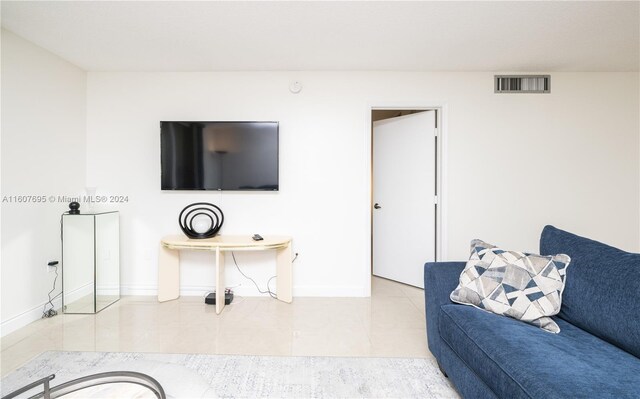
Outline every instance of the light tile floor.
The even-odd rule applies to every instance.
[[[1,339],[0,370],[2,377],[46,350],[133,352],[236,354],[298,356],[430,357],[426,344],[424,301],[423,290],[387,280],[373,277],[371,298],[318,298],[298,297],[290,304],[263,297],[237,297],[220,315],[216,315],[214,306],[204,304],[201,297],[183,297],[175,301],[158,303],[156,297],[128,296],[96,315],[75,315],[65,314],[37,321]]]
[[[108,295],[98,295],[95,299],[95,303],[93,293],[80,298],[68,304],[64,303],[66,308],[65,312],[70,313],[94,313],[95,309],[101,310],[109,306],[118,300],[118,296]]]

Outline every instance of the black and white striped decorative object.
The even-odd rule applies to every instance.
[[[222,210],[217,206],[213,204],[204,202],[193,203],[185,207],[179,214],[179,225],[184,234],[193,239],[202,239],[214,237],[218,233],[224,222],[224,216]]]

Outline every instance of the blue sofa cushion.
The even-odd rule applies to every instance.
[[[551,226],[546,226],[541,234],[540,247],[541,254],[547,255],[563,252],[572,258],[571,269],[567,276],[559,317],[635,355],[640,358],[640,254],[629,253],[593,240],[578,236]]]
[[[479,378],[483,380],[498,397],[511,398],[640,398],[640,359],[582,330],[563,320],[555,318],[561,329],[560,334],[549,334],[534,326],[509,318],[462,305],[442,305],[439,314],[439,328],[441,338]]]

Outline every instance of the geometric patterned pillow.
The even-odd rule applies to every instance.
[[[566,270],[570,262],[570,256],[563,254],[547,256],[503,250],[480,240],[472,240],[471,245],[471,256],[461,274],[458,287],[451,293],[450,298],[453,302],[473,306],[487,311],[517,319],[537,326],[549,332],[558,333],[560,330],[558,326],[549,316],[555,315],[560,311],[562,294],[565,284]]]

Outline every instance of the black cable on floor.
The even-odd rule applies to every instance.
[[[55,290],[56,286],[56,282],[58,277],[58,273],[57,260],[53,266],[50,262],[49,266],[55,268],[55,273],[56,275],[54,279],[53,286],[52,290],[48,294],[48,301],[43,307],[43,311],[42,318],[47,318],[52,317],[57,315],[59,313],[53,308],[55,307],[52,301],[61,295],[61,293],[52,298],[51,295]],[[47,311],[46,309],[48,303],[52,307]]]

